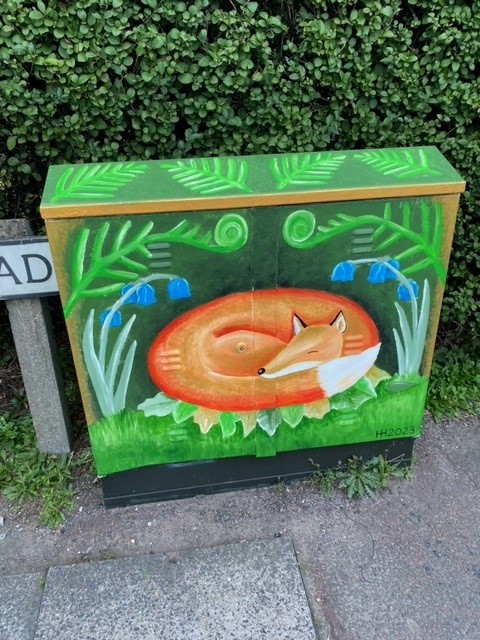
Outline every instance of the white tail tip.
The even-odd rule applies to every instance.
[[[317,374],[320,387],[324,390],[326,396],[329,397],[344,391],[360,380],[374,364],[380,349],[381,343],[378,344],[365,350],[357,355],[347,356],[336,359],[325,364],[320,365],[317,370]]]

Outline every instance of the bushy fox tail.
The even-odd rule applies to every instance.
[[[324,391],[326,397],[330,397],[347,389],[360,380],[374,364],[380,350],[381,342],[356,355],[345,356],[318,366],[317,371],[318,381],[320,386]]]

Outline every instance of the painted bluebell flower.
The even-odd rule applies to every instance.
[[[332,282],[350,282],[354,280],[355,274],[355,265],[351,262],[345,261],[340,263],[335,266],[330,277]]]
[[[167,285],[167,295],[170,300],[176,300],[187,299],[191,297],[191,291],[190,293],[189,283],[183,278],[176,278],[169,281]]]
[[[124,304],[136,304],[137,297],[137,293],[138,292],[134,291],[131,296],[128,297],[124,302]],[[121,290],[121,294],[122,296],[132,289],[133,289],[133,285],[125,285]]]
[[[367,279],[368,282],[372,284],[382,284],[386,281],[387,267],[382,262],[377,262],[371,265]]]
[[[125,300],[124,304],[134,304],[141,307],[147,307],[152,305],[157,302],[156,294],[154,289],[151,285],[147,284],[142,284]],[[121,295],[127,294],[129,290],[133,288],[133,285],[125,285],[121,291]]]
[[[119,328],[122,324],[122,319],[120,311],[118,310],[114,312],[110,322],[110,328]],[[103,325],[105,322],[107,317],[112,309],[106,309],[101,313],[100,318],[100,323]]]
[[[141,307],[147,307],[152,305],[156,303],[157,301],[155,290],[151,285],[144,283],[139,286],[132,294],[129,298],[126,299],[125,304],[134,304]],[[127,285],[122,288],[122,295],[128,292],[132,287],[132,285]]]
[[[404,284],[400,284],[397,291],[397,295],[399,300],[403,302],[411,302],[410,292]],[[418,284],[413,280],[409,280],[410,285],[413,291],[415,298],[418,298],[419,288]]]
[[[395,273],[390,270],[390,269],[386,268],[385,281],[397,280],[397,277]],[[392,259],[390,259],[386,262],[390,265],[397,271],[400,271],[400,265],[398,260]]]

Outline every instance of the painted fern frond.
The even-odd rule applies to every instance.
[[[400,180],[406,180],[428,176],[429,177],[441,176],[441,172],[429,166],[427,156],[423,150],[406,149],[398,150],[387,150],[364,151],[353,156],[358,160],[369,166],[377,172],[386,176],[392,176]]]
[[[78,234],[73,249],[73,256],[71,274],[72,287],[76,287],[82,278],[84,270],[84,264],[86,249],[90,233],[89,228],[83,228]]]
[[[168,232],[162,233],[150,234],[148,247],[157,243],[180,243],[184,244],[215,253],[226,253],[238,250],[247,242],[249,232],[247,223],[241,215],[232,212],[224,215],[218,221],[213,232],[209,231],[205,232],[200,225],[191,225],[187,220],[183,220]]]
[[[58,180],[51,202],[55,203],[64,200],[74,200],[81,201],[100,200],[112,198],[119,189],[127,185],[146,171],[147,166],[132,162],[128,163],[110,163],[66,168]]]
[[[295,248],[310,248],[344,234],[353,233],[359,229],[372,227],[371,240],[376,243],[373,250],[377,253],[383,252],[388,248],[394,248],[399,243],[410,242],[409,248],[397,252],[391,250],[391,256],[402,262],[402,272],[407,276],[421,269],[431,266],[435,271],[441,282],[444,283],[446,278],[446,270],[441,258],[441,232],[442,226],[441,207],[423,203],[421,227],[420,233],[411,226],[416,217],[416,211],[411,209],[410,204],[402,203],[393,210],[390,204],[385,205],[384,217],[368,214],[355,217],[341,213],[326,221],[326,224],[318,225],[314,213],[304,210],[293,211],[286,219],[283,228],[283,236],[286,243]],[[431,226],[434,219],[434,242],[428,241],[424,235]],[[428,213],[431,222],[426,222],[425,217]],[[407,259],[410,263],[404,264]]]
[[[75,304],[82,298],[95,298],[119,291],[125,283],[133,281],[148,272],[149,266],[138,260],[142,258],[149,260],[153,257],[151,250],[155,244],[181,243],[215,253],[227,253],[235,251],[244,246],[247,241],[249,232],[247,223],[241,215],[231,212],[220,217],[213,230],[203,231],[200,225],[191,225],[187,220],[183,220],[170,230],[163,233],[152,233],[153,221],[148,222],[131,238],[128,233],[131,227],[131,221],[124,222],[109,242],[112,223],[107,221],[96,232],[91,234],[89,229],[81,229],[74,244],[72,260],[72,268],[71,293],[64,310],[65,317],[68,318]],[[114,279],[116,283],[108,285],[96,283],[98,279]]]
[[[282,190],[290,186],[321,187],[328,183],[332,178],[335,172],[342,164],[346,156],[341,156],[331,153],[316,153],[314,154],[304,154],[276,157],[271,160],[270,165],[271,172],[277,184],[276,186],[277,190]]]
[[[145,241],[153,226],[153,222],[146,223],[131,239],[127,240],[127,233],[131,226],[131,221],[126,221],[115,235],[111,246],[108,246],[108,237],[111,226],[111,222],[105,222],[94,236],[90,258],[88,264],[86,259],[89,236],[89,229],[82,229],[74,246],[72,261],[72,291],[63,311],[67,319],[78,299],[100,297],[120,290],[125,282],[134,280],[147,271],[148,267],[134,260],[130,260],[130,256],[136,252],[141,253]],[[95,286],[95,281],[100,278],[117,279],[116,283],[111,285]],[[129,270],[118,268],[122,266],[127,266]]]
[[[174,180],[189,190],[202,195],[211,195],[229,191],[252,192],[246,183],[248,175],[248,166],[246,161],[230,158],[226,160],[221,158],[212,159],[193,159],[162,163],[160,167],[168,172]]]

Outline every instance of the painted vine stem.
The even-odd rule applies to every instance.
[[[202,234],[200,225],[191,226],[185,219],[171,230],[161,233],[152,233],[154,223],[150,222],[143,226],[134,236],[127,240],[127,235],[132,225],[130,220],[126,221],[116,233],[109,249],[105,248],[111,225],[111,222],[105,222],[96,234],[91,247],[91,256],[87,267],[86,255],[91,233],[90,228],[84,228],[78,233],[73,249],[71,268],[71,292],[64,309],[65,319],[69,317],[74,307],[80,299],[100,297],[118,292],[125,284],[136,280],[149,271],[149,267],[142,260],[151,260],[153,255],[148,246],[160,243],[177,243],[186,244],[207,251],[218,253],[228,253],[240,249],[248,240],[248,226],[244,218],[238,214],[233,213],[222,216],[213,230]],[[114,280],[112,284],[97,286],[92,286],[99,278]]]
[[[446,280],[446,269],[440,258],[442,242],[442,216],[441,205],[436,204],[431,208],[425,203],[420,204],[421,233],[414,231],[411,227],[412,211],[409,203],[403,203],[401,207],[402,213],[402,219],[400,223],[392,219],[392,206],[389,202],[385,206],[383,218],[368,214],[356,217],[340,213],[328,221],[328,226],[317,225],[315,215],[307,210],[298,210],[290,214],[285,221],[283,229],[283,236],[285,241],[294,248],[305,249],[311,248],[337,236],[370,225],[377,227],[372,235],[372,241],[377,240],[385,233],[390,232],[388,236],[377,245],[376,250],[383,251],[401,239],[406,239],[412,241],[412,246],[394,257],[399,261],[409,259],[419,254],[424,254],[422,259],[402,269],[404,275],[409,276],[431,265],[440,280],[444,284]],[[432,209],[434,221],[432,231]]]

